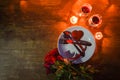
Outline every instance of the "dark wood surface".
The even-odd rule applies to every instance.
[[[97,45],[95,54],[89,62],[90,64],[99,65],[100,65],[101,70],[101,74],[97,75],[95,80],[120,80],[120,76],[119,78],[120,72],[120,0],[66,0],[23,0],[19,2],[13,0],[12,1],[8,1],[0,0],[0,54],[0,80],[47,80],[47,75],[46,77],[44,66],[43,68],[44,57],[46,53],[53,49],[57,47],[57,40],[61,32],[73,25],[69,23],[69,19],[71,15],[74,15],[73,12],[76,12],[81,5],[85,3],[90,3],[93,7],[93,9],[89,16],[80,18],[78,23],[77,25],[83,26],[87,28],[89,28],[87,21],[92,14],[100,14],[102,17],[102,23],[99,27],[101,28],[94,29],[90,29],[93,33],[94,35],[94,32],[99,31],[103,32],[104,37],[101,41],[96,41]]]

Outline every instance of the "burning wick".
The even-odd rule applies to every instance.
[[[101,40],[103,37],[103,36],[102,32],[97,32],[95,33],[95,37],[97,40]]]
[[[74,16],[72,16],[71,18],[70,16],[70,21],[72,24],[76,24],[78,21],[78,17]]]

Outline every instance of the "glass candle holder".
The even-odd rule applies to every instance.
[[[97,40],[101,40],[103,37],[103,36],[102,32],[97,32],[95,33],[95,37]]]
[[[76,24],[78,21],[78,17],[74,16],[71,16],[70,19],[70,23],[72,24]]]

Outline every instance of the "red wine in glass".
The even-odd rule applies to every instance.
[[[92,6],[90,4],[86,3],[82,5],[81,8],[81,12],[80,10],[79,16],[86,16],[91,12],[92,8]]]
[[[83,6],[81,9],[83,13],[89,13],[90,11],[90,10],[87,6]]]
[[[93,27],[96,27],[101,24],[102,20],[102,17],[98,14],[94,14],[96,15],[91,16],[88,21],[89,25]]]
[[[99,17],[95,16],[93,16],[92,21],[94,24],[99,24],[100,20],[99,21]]]

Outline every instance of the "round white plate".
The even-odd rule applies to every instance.
[[[89,60],[92,56],[94,53],[96,46],[95,40],[94,37],[91,32],[87,29],[83,27],[79,26],[72,26],[74,27],[67,28],[65,31],[68,31],[72,33],[74,31],[82,31],[84,33],[81,39],[80,40],[86,41],[91,43],[92,45],[91,46],[87,46],[86,50],[85,51],[85,56],[81,56],[77,58],[75,58],[76,56],[77,55],[82,54],[77,50],[79,49],[75,49],[77,48],[72,44],[74,43],[68,43],[66,44],[62,43],[61,39],[62,40],[67,40],[64,36],[64,32],[63,34],[64,30],[60,35],[58,39],[58,42],[57,47],[58,45],[58,50],[61,56],[68,59],[68,60],[72,61],[72,63],[76,64],[85,62]],[[77,45],[79,44],[74,44],[79,48],[82,52],[82,49]],[[85,48],[85,45],[80,45],[84,48]],[[73,59],[74,57],[75,59]]]

